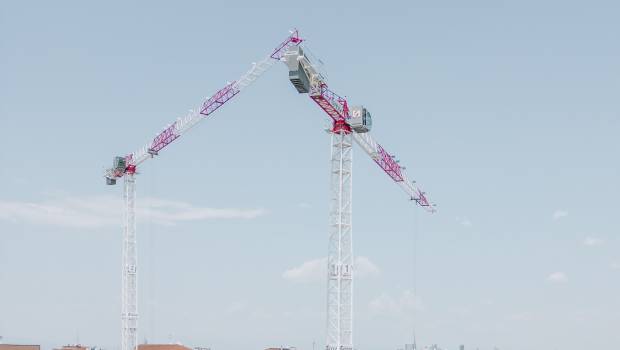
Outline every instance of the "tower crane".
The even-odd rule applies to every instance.
[[[424,192],[413,182],[408,179],[404,167],[371,136],[370,131],[372,124],[371,114],[362,106],[349,106],[347,100],[329,89],[324,77],[304,53],[302,46],[293,46],[285,53],[283,62],[288,66],[290,81],[299,93],[306,93],[328,116],[332,125],[329,131],[331,135],[331,169],[330,190],[329,237],[327,267],[327,317],[326,350],[353,350],[353,270],[352,223],[352,144],[354,140],[389,177],[401,187],[412,201],[428,211],[435,212],[434,206],[428,200]]]
[[[124,205],[122,259],[121,326],[121,350],[137,350],[138,313],[137,292],[137,252],[135,206],[136,189],[135,184],[135,176],[139,165],[158,155],[160,151],[205,119],[251,84],[283,57],[284,53],[292,47],[298,46],[302,41],[296,29],[266,57],[257,63],[253,63],[252,67],[237,80],[227,84],[210,97],[206,98],[200,107],[191,111],[184,118],[179,118],[154,137],[154,139],[136,151],[125,156],[114,157],[113,166],[104,171],[107,185],[115,185],[119,177],[124,179],[123,195]]]
[[[229,101],[252,83],[278,61],[283,61],[289,67],[289,79],[299,93],[308,93],[310,97],[329,117],[331,122],[331,190],[329,224],[327,311],[327,335],[326,350],[353,350],[352,304],[353,268],[352,229],[352,182],[352,145],[354,140],[387,175],[403,189],[410,199],[423,208],[431,212],[435,210],[423,191],[406,176],[405,169],[394,156],[387,152],[369,133],[372,125],[371,115],[364,106],[349,107],[347,100],[330,90],[324,78],[304,54],[299,34],[296,29],[266,57],[257,63],[237,80],[226,85],[204,101],[201,106],[166,127],[149,142],[138,150],[125,156],[116,156],[111,167],[104,172],[107,185],[115,185],[118,179],[123,178],[124,182],[123,190],[124,206],[122,264],[121,350],[135,350],[137,345],[138,314],[137,309],[137,252],[135,210],[135,176],[139,165],[157,156],[159,152]]]

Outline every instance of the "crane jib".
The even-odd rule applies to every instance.
[[[293,30],[287,38],[276,47],[272,53],[255,66],[238,80],[225,86],[204,102],[198,110],[192,112],[183,119],[179,119],[159,133],[153,140],[134,152],[124,157],[127,166],[126,170],[113,167],[105,170],[104,175],[108,184],[115,184],[115,179],[122,177],[129,170],[134,171],[136,166],[158,154],[159,151],[181,136],[185,132],[195,125],[202,119],[201,116],[208,116],[240,92],[243,88],[248,86],[272,66],[272,62],[280,60],[285,52],[292,47],[300,44],[304,40],[299,37],[298,30]]]
[[[237,94],[239,93],[239,89],[235,88],[234,82],[228,84],[213,95],[203,104],[203,108],[201,109],[200,114],[207,116],[219,108]],[[157,154],[158,152],[180,136],[177,132],[177,123],[176,121],[164,130],[154,138],[148,151],[152,155]]]

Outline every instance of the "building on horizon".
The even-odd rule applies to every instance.
[[[192,350],[192,349],[183,345],[179,344],[139,344],[138,346],[138,350]]]
[[[65,345],[60,348],[56,348],[53,350],[91,350],[91,347],[86,346],[79,344],[67,344],[69,345]]]
[[[0,344],[0,350],[42,350],[40,349],[40,345],[30,345],[10,344]]]

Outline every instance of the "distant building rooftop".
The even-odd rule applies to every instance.
[[[80,344],[77,344],[73,345],[66,345],[59,348],[53,350],[90,350],[90,347],[85,346]]]
[[[0,344],[0,350],[40,350],[40,345],[27,345],[7,344]]]
[[[178,344],[141,344],[139,345],[138,346],[138,350],[192,350],[192,349],[182,345]]]

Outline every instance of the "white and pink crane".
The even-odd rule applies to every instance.
[[[235,81],[229,83],[210,97],[198,108],[169,125],[150,142],[135,152],[114,158],[113,166],[105,171],[106,184],[113,186],[120,177],[124,179],[123,199],[124,204],[122,259],[121,334],[121,350],[135,350],[137,345],[138,315],[137,292],[137,252],[135,206],[135,176],[139,165],[159,154],[161,150],[206,118],[252,83],[278,61],[286,63],[289,69],[289,78],[299,93],[309,93],[310,98],[326,112],[331,122],[331,191],[329,221],[328,273],[327,298],[327,329],[326,350],[353,350],[353,261],[352,238],[352,181],[352,139],[408,194],[415,203],[432,212],[434,208],[420,189],[406,177],[403,166],[370,136],[371,114],[363,107],[349,107],[346,100],[329,90],[324,78],[304,53],[298,31],[294,31],[264,59],[252,65],[251,69]]]
[[[425,195],[414,183],[409,181],[405,173],[405,168],[399,165],[397,160],[372,138],[369,132],[372,125],[371,114],[362,106],[349,106],[347,100],[329,89],[323,77],[304,53],[301,46],[292,47],[283,57],[289,69],[289,79],[299,93],[308,93],[310,97],[331,119],[331,166],[328,258],[327,309],[327,350],[353,350],[353,275],[352,220],[352,139],[409,195],[417,204],[430,211],[434,211],[434,207],[430,204]]]
[[[235,81],[229,83],[210,97],[198,108],[193,110],[183,118],[179,118],[161,132],[151,141],[138,150],[125,156],[119,156],[114,158],[113,166],[105,171],[106,184],[113,186],[120,177],[124,178],[124,188],[123,192],[124,206],[122,256],[121,325],[121,350],[135,350],[137,345],[138,314],[137,293],[137,251],[135,209],[135,174],[139,165],[159,154],[161,150],[184,134],[250,85],[279,60],[289,48],[299,45],[302,41],[297,31],[294,31],[266,57],[257,63],[253,63],[251,69]]]

